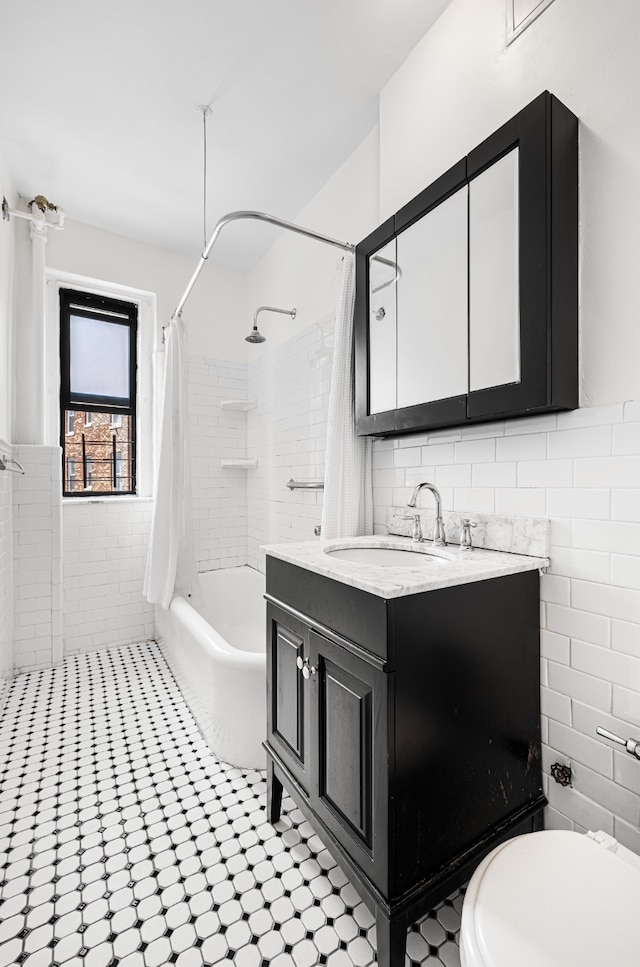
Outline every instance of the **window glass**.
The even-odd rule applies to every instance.
[[[74,431],[75,411],[71,410],[66,411],[66,434],[73,435]]]
[[[70,357],[69,361],[70,375],[70,393],[75,396],[106,397],[129,401],[130,391],[129,327],[123,324],[70,314]]]

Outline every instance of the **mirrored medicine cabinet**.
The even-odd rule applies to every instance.
[[[356,248],[356,418],[358,434],[387,435],[574,408],[578,405],[577,243],[578,235],[578,118],[546,91],[361,242]]]

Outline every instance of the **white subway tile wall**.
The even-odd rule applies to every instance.
[[[13,563],[12,540],[12,484],[11,479],[14,475],[6,471],[0,473],[0,711],[6,696],[7,687],[13,672]]]
[[[629,756],[595,734],[597,724],[625,737],[640,736],[640,404],[629,403],[582,409],[569,413],[377,441],[374,447],[374,518],[377,532],[384,533],[387,512],[418,482],[425,479],[441,485],[445,508],[550,517],[551,521],[551,568],[541,581],[541,667],[545,785],[549,800],[547,826],[569,828],[601,828],[617,837],[622,843],[640,854],[640,767]],[[556,761],[572,764],[573,787],[562,787],[549,778],[549,766]]]
[[[12,474],[14,625],[14,666],[16,673],[49,666],[62,660],[62,530],[61,507],[61,450],[57,447],[19,445],[14,448],[14,455],[24,467],[25,475]]]
[[[247,470],[221,468],[221,459],[245,458],[247,454],[247,412],[220,408],[221,400],[247,400],[247,368],[245,364],[212,359],[191,358],[188,364],[189,406],[191,433],[191,455],[194,508],[195,553],[199,572],[247,564]]]
[[[269,349],[248,365],[248,395],[257,400],[257,408],[248,413],[247,434],[247,455],[258,459],[258,468],[247,472],[248,544],[247,564],[264,571],[264,553],[259,549],[265,544],[313,539],[314,526],[321,522],[322,492],[287,489],[286,484],[291,478],[302,481],[323,479],[328,405],[331,373],[331,335],[334,321],[329,318],[303,331],[287,342]]]
[[[67,500],[63,507],[64,529],[64,618],[63,627],[65,656],[153,637],[153,607],[143,598],[142,591],[152,512],[152,501],[132,498],[113,498],[101,501]]]

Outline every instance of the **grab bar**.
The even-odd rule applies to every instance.
[[[307,490],[320,491],[324,490],[324,481],[320,480],[297,481],[292,478],[287,482],[286,487],[291,490]]]
[[[20,462],[11,457],[0,454],[0,471],[6,471],[23,474],[26,472]]]

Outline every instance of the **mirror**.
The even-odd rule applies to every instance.
[[[393,435],[576,408],[578,397],[578,119],[550,93],[545,91],[383,222],[356,247],[355,352],[355,403],[357,432],[361,435]]]
[[[369,258],[369,331],[370,413],[379,413],[396,408],[396,343],[397,321],[397,279],[398,275],[396,251],[396,239],[393,240]]]
[[[465,185],[399,234],[397,238],[397,254],[402,276],[397,285],[397,307],[398,323],[397,346],[397,407],[404,407],[466,394],[468,388],[467,279],[467,218],[468,189]]]
[[[469,389],[473,391],[518,382],[520,378],[519,235],[518,198],[518,180],[519,150],[515,148],[472,180],[469,185]]]

